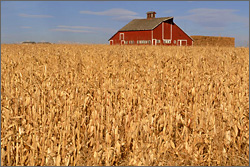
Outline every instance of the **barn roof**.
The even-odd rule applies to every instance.
[[[151,30],[158,26],[161,22],[166,21],[174,18],[172,17],[161,17],[161,18],[145,19],[135,19],[130,22],[118,31],[128,31],[145,30]]]

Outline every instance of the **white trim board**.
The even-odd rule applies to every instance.
[[[186,45],[183,46],[187,46],[187,40],[183,39],[179,39],[179,40],[177,40],[177,46],[182,46],[182,41],[186,41]],[[178,45],[178,41],[179,41],[180,41],[180,45]]]
[[[119,35],[119,39],[122,40],[124,40],[125,36],[124,37],[124,33],[120,33]],[[121,37],[123,34],[123,39],[121,39]]]

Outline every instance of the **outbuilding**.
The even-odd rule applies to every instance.
[[[155,18],[155,16],[156,12],[152,11],[148,12],[147,13],[147,18],[145,19],[135,19],[133,20],[123,27],[109,39],[109,44],[112,45],[163,45],[184,46],[192,46],[193,44],[193,39],[185,32],[178,26],[173,22],[174,17],[167,17]]]

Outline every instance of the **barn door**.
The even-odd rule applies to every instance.
[[[177,46],[187,46],[187,40],[177,40]]]
[[[181,46],[181,40],[177,40],[177,46]]]
[[[181,46],[187,46],[187,41],[186,40],[182,40],[181,42]]]
[[[156,45],[157,41],[158,40],[154,39],[153,40],[152,44],[155,45]]]

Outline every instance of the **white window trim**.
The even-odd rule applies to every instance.
[[[113,41],[114,40],[110,40],[109,42],[111,46],[111,41],[112,41],[112,45],[113,45]]]
[[[155,41],[155,45],[157,45],[157,39],[152,39],[152,44],[153,46],[153,41]]]
[[[121,45],[126,45],[125,44],[125,40],[121,40]],[[124,44],[123,43],[124,41]]]
[[[118,34],[120,35],[119,38],[120,40],[124,40],[125,36],[124,38],[124,33],[122,33]],[[123,39],[121,39],[122,34],[123,34]]]
[[[170,39],[163,39],[163,44],[171,44],[172,40]]]
[[[153,29],[151,32],[151,37],[152,41],[151,42],[153,46]]]
[[[164,41],[164,22],[162,22],[162,38]]]
[[[170,34],[171,38],[170,38],[172,41],[172,23],[171,26],[171,33]]]
[[[177,40],[177,46],[182,46],[182,41],[186,41],[186,45],[183,46],[187,46],[187,40],[181,39],[179,40]],[[178,45],[178,41],[180,41],[180,45]]]
[[[164,39],[164,31],[162,31],[162,36],[163,40],[171,40],[172,43],[172,25],[171,23],[170,34],[170,39]],[[164,30],[164,22],[163,25],[163,29],[161,30]]]

